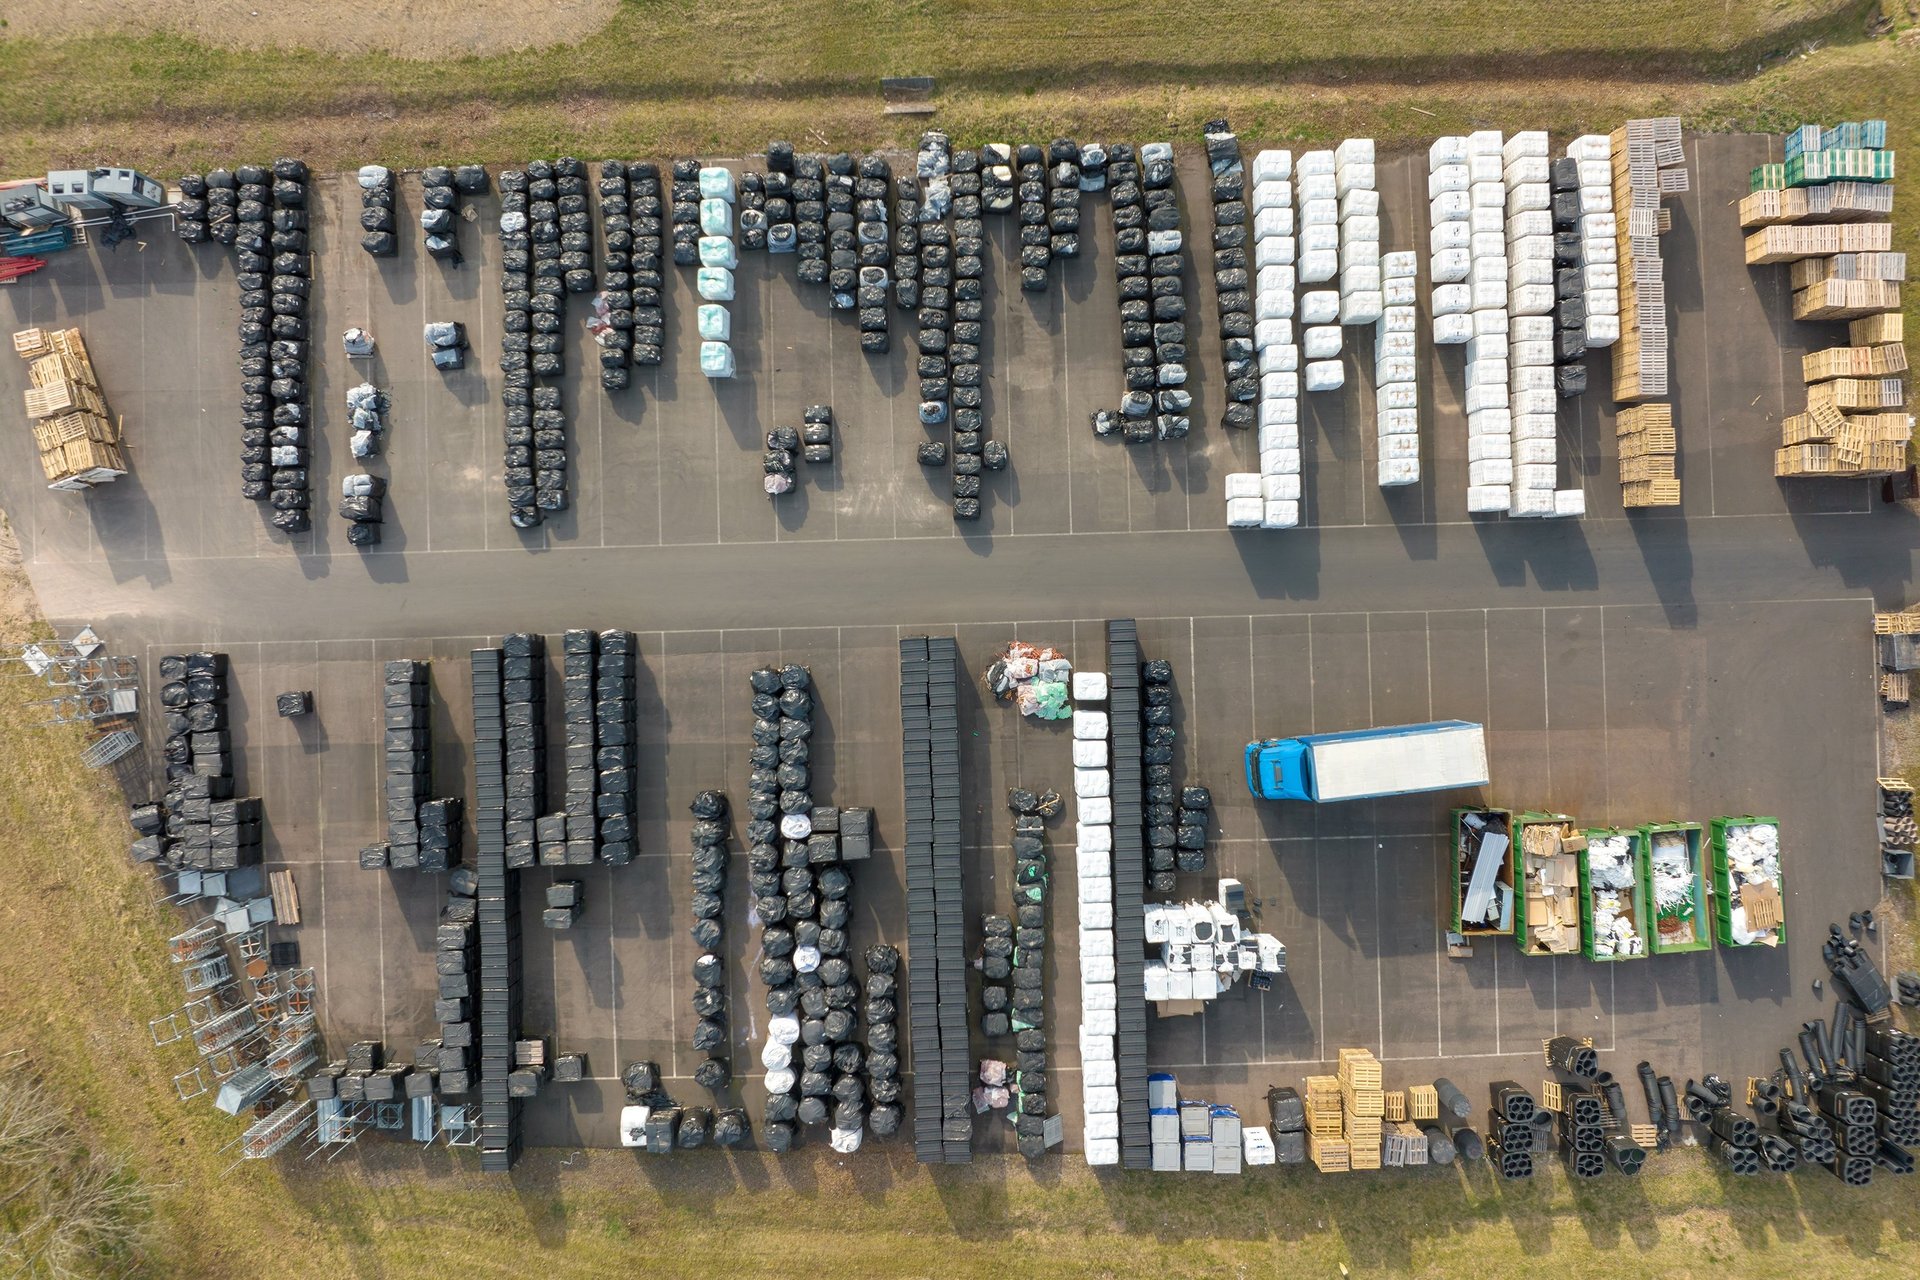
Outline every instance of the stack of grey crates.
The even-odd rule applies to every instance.
[[[1115,1053],[1120,1101],[1122,1165],[1127,1168],[1150,1168],[1151,1158],[1148,1116],[1144,979],[1144,798],[1141,763],[1140,711],[1142,704],[1140,649],[1133,619],[1114,619],[1107,623],[1110,745],[1113,828],[1113,883],[1117,1000]]]
[[[543,815],[535,820],[539,863],[544,866],[590,866],[595,859],[597,834],[595,803],[598,787],[595,685],[598,639],[593,631],[572,628],[563,634],[562,716],[565,727],[565,807],[561,812]]]
[[[385,663],[383,681],[384,782],[387,825],[388,865],[397,869],[420,869],[422,864],[419,809],[430,793],[431,713],[427,662],[401,658]]]
[[[501,651],[501,702],[504,719],[505,851],[507,869],[518,870],[534,866],[538,860],[538,812],[547,795],[545,708],[546,655],[544,637],[533,632],[505,636]]]
[[[1183,1168],[1181,1131],[1177,1082],[1171,1074],[1157,1073],[1147,1079],[1151,1166],[1152,1170],[1158,1172],[1179,1172]]]
[[[522,1147],[520,1102],[508,1093],[514,1041],[519,1038],[521,1010],[519,875],[509,867],[507,839],[510,761],[530,769],[526,736],[509,723],[509,694],[517,696],[516,711],[524,711],[529,696],[525,677],[508,678],[510,651],[523,660],[536,645],[540,637],[509,636],[504,647],[476,649],[471,653],[475,790],[476,863],[475,890],[479,948],[478,1001],[481,1168],[488,1172],[509,1172]],[[446,1072],[443,1066],[441,1087],[446,1091]],[[524,845],[528,862],[533,846]]]
[[[161,685],[159,696],[166,732],[163,749],[167,786],[162,802],[165,819],[163,845],[167,862],[176,867],[222,872],[259,864],[261,856],[261,801],[256,797],[235,797],[230,734],[226,710],[228,662],[225,653],[200,652],[162,657],[157,667]]]
[[[908,637],[900,642],[902,681],[903,770],[907,810],[906,860],[907,868],[909,1040],[915,1073],[914,1130],[916,1158],[923,1163],[964,1163],[971,1160],[970,1061],[964,948],[959,735],[957,715],[958,652],[952,638]]]
[[[1203,135],[1209,162],[1213,219],[1213,260],[1227,404],[1221,421],[1224,428],[1251,429],[1257,420],[1254,405],[1259,398],[1259,377],[1253,340],[1253,310],[1248,253],[1249,221],[1244,165],[1238,142],[1226,119],[1207,122]]]

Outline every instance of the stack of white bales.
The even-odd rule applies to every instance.
[[[1254,340],[1261,382],[1258,412],[1259,473],[1234,473],[1225,477],[1228,527],[1294,528],[1299,522],[1300,474],[1299,426],[1300,350],[1294,338],[1295,300],[1298,260],[1291,153],[1283,149],[1258,152],[1252,161],[1249,209],[1253,222]],[[1318,239],[1326,241],[1325,258],[1315,262],[1329,280],[1338,267],[1337,223]],[[1331,181],[1331,152],[1327,155]]]
[[[1337,166],[1333,150],[1303,152],[1296,167],[1299,235],[1298,281],[1302,285],[1326,285],[1330,287],[1304,290],[1299,297],[1299,315],[1303,387],[1308,392],[1337,390],[1345,383],[1341,353],[1339,272],[1340,268],[1340,229]]]
[[[1612,346],[1620,334],[1616,228],[1612,186],[1611,139],[1607,134],[1593,134],[1574,139],[1566,148],[1566,155],[1578,162],[1581,218],[1581,257],[1587,347]]]
[[[1416,367],[1417,345],[1415,297],[1417,293],[1417,255],[1409,250],[1380,255],[1383,306],[1376,327],[1374,372],[1378,439],[1378,483],[1383,487],[1415,484],[1420,478]]]
[[[1507,356],[1508,326],[1505,224],[1506,204],[1501,133],[1482,130],[1468,136],[1440,137],[1430,149],[1431,278],[1435,344],[1465,344],[1469,479],[1467,510],[1475,515],[1508,511],[1512,494],[1511,425]]]
[[[703,302],[695,315],[700,336],[700,368],[708,378],[733,378],[736,365],[730,343],[730,313],[724,304],[734,297],[733,273],[738,264],[733,232],[733,211],[736,195],[734,176],[728,168],[704,166],[699,172],[701,235],[698,242],[699,267],[695,282]]]
[[[1506,139],[1501,150],[1506,201],[1506,247],[1510,263],[1505,280],[1509,316],[1508,373],[1512,446],[1509,514],[1518,518],[1584,515],[1584,492],[1579,489],[1558,490],[1556,359],[1556,268],[1549,141],[1546,131],[1522,131]]]
[[[1117,1002],[1112,896],[1112,810],[1108,753],[1107,674],[1083,669],[1073,672],[1072,691],[1074,704],[1072,753],[1076,815],[1076,899],[1078,904],[1082,1018],[1079,1039],[1082,1067],[1085,1156],[1089,1165],[1113,1165],[1119,1163],[1119,1100],[1115,1049]]]
[[[1384,309],[1379,205],[1374,158],[1374,141],[1370,138],[1350,138],[1342,141],[1334,152],[1340,238],[1339,262],[1340,324],[1363,325],[1379,323]]]

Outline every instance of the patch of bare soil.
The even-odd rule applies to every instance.
[[[40,38],[168,33],[219,46],[243,48],[304,48],[343,55],[377,51],[416,60],[482,55],[576,42],[602,28],[618,9],[618,0],[544,0],[531,6],[520,0],[386,0],[382,4],[335,0],[13,0],[2,9],[7,37]]]

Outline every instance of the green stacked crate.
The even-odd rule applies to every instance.
[[[1656,956],[1708,950],[1713,943],[1709,913],[1709,886],[1702,858],[1702,827],[1696,822],[1643,823],[1640,830],[1644,880],[1648,886],[1653,929],[1649,932],[1649,951]],[[1660,847],[1669,843],[1659,837],[1679,835],[1684,852],[1686,872],[1678,891],[1661,900],[1663,877],[1655,873],[1661,862]]]
[[[1777,163],[1769,163],[1754,167],[1750,175],[1749,193],[1764,190],[1780,190],[1789,186],[1785,164]]]

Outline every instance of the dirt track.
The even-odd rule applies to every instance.
[[[340,53],[380,51],[419,60],[489,54],[578,41],[603,26],[618,9],[618,0],[544,0],[537,8],[507,0],[396,0],[376,5],[317,0],[15,0],[6,10],[7,36],[56,38],[85,35],[173,33],[213,45],[248,48],[297,47]]]

